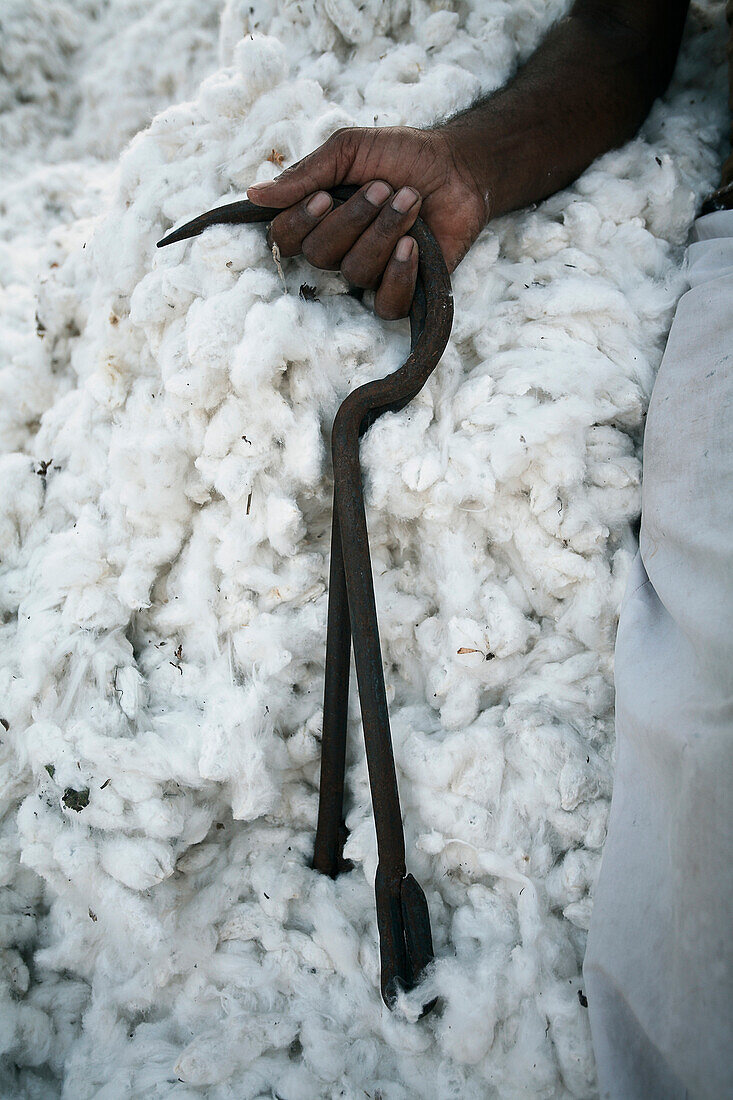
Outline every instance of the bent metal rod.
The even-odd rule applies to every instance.
[[[332,431],[334,485],[319,808],[313,867],[333,878],[353,866],[342,856],[346,835],[343,807],[350,660],[350,650],[353,645],[378,852],[375,892],[381,963],[381,991],[384,1002],[392,1008],[399,989],[413,989],[434,953],[426,898],[418,882],[406,871],[405,847],[384,680],[359,458],[359,439],[382,413],[401,410],[417,395],[440,360],[452,327],[453,303],[449,275],[439,245],[425,224],[418,218],[410,231],[419,248],[417,285],[410,312],[411,351],[403,366],[387,377],[366,383],[349,394],[338,410]],[[208,211],[158,241],[159,248],[193,237],[212,225],[270,222],[281,210],[239,201]],[[330,191],[335,203],[345,202],[358,188],[343,185]],[[435,1000],[422,1009],[429,1012]]]

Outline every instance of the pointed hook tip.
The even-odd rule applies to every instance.
[[[220,219],[220,209],[205,212],[176,229],[171,231],[158,241],[156,247],[160,248],[198,236],[211,225],[217,224]]]
[[[192,233],[187,225],[179,229],[168,234],[156,243],[156,248],[161,248],[173,243],[177,243],[190,237],[198,234],[200,231]]]
[[[269,212],[268,208],[261,208],[261,213],[256,217],[252,218],[253,205],[246,201],[239,201],[206,211],[187,223],[170,232],[157,243],[158,249],[162,247],[198,236],[209,227],[217,225],[231,225],[264,220]]]

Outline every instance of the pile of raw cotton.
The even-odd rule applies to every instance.
[[[1,1045],[3,1097],[371,1100],[593,1097],[596,1088],[580,969],[611,790],[613,746],[612,653],[616,616],[633,547],[644,413],[674,304],[685,285],[678,261],[699,197],[714,185],[724,120],[722,3],[694,4],[675,82],[634,141],[600,161],[561,196],[490,225],[454,276],[456,323],[443,362],[413,405],[373,426],[362,447],[377,598],[410,868],[427,892],[437,957],[424,987],[389,1013],[380,1001],[373,893],[375,841],[356,699],[353,703],[347,783],[350,873],[333,882],[310,869],[317,805],[331,489],[328,435],[336,407],[355,384],[398,367],[408,346],[406,324],[384,325],[337,278],[290,260],[280,281],[260,227],[219,228],[160,253],[154,244],[168,229],[295,161],[344,124],[427,124],[504,81],[566,7],[557,0],[231,0],[227,3],[13,0],[3,7],[2,142],[6,168],[0,201],[0,537]],[[436,1012],[415,1022],[426,997],[440,997]],[[315,301],[298,296],[302,282],[316,286]]]

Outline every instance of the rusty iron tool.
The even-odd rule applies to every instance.
[[[410,312],[411,352],[402,366],[389,376],[366,383],[350,393],[339,408],[332,429],[334,485],[319,808],[313,864],[315,869],[334,878],[353,866],[342,854],[346,835],[343,808],[350,656],[353,644],[378,852],[375,888],[381,967],[381,995],[387,1007],[393,1007],[399,989],[411,990],[434,955],[426,897],[416,880],[406,870],[404,839],[382,663],[359,456],[359,439],[382,413],[403,409],[420,391],[442,356],[453,324],[453,303],[449,274],[439,246],[426,224],[418,218],[409,232],[419,246],[418,280]],[[193,237],[212,225],[270,222],[281,210],[239,201],[210,210],[161,239],[158,248]],[[352,185],[330,190],[335,203],[345,202],[358,189]],[[434,1000],[423,1006],[423,1015],[435,1005]]]

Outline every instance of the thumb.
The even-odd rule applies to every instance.
[[[321,189],[329,189],[342,182],[353,160],[350,136],[356,131],[340,130],[335,133],[319,148],[281,173],[275,180],[250,186],[247,190],[247,198],[256,204],[278,208],[286,208],[300,201],[308,195]]]

